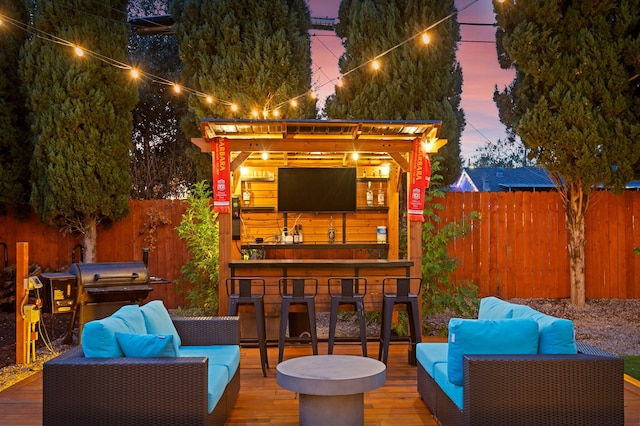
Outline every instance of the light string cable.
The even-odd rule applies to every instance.
[[[142,77],[146,78],[153,82],[172,87],[177,91],[189,93],[204,98],[209,102],[217,101],[225,105],[232,105],[232,103],[221,99],[215,99],[214,97],[167,79],[136,68],[130,64],[124,63],[95,51],[82,47],[77,44],[47,32],[3,14],[0,14],[0,21],[14,26],[37,38],[74,49],[79,56],[88,56],[96,59],[108,65],[121,69],[131,71],[133,76],[137,78]],[[89,14],[92,16],[100,17],[99,15]]]
[[[76,52],[81,52],[111,66],[130,71],[135,74],[148,78],[155,83],[171,86],[177,91],[182,91],[205,99],[210,103],[215,101],[228,106],[235,106],[233,102],[215,97],[189,87],[180,85],[177,83],[156,75],[134,68],[132,65],[121,62],[97,52],[82,48],[75,43],[69,41],[62,38],[46,32],[2,14],[0,14],[0,19],[13,25],[38,38],[76,49]],[[463,11],[479,1],[480,0],[474,0],[459,10],[448,15],[410,37],[397,44],[377,55],[372,59],[361,64],[344,73],[341,77],[332,79],[316,88],[321,88],[328,84],[345,77],[359,69],[386,55],[396,49],[411,41]],[[273,109],[277,109],[288,103],[290,104],[298,99],[308,95],[309,91],[303,93],[278,104]],[[110,19],[98,15],[98,17],[105,19]]]
[[[412,36],[406,39],[377,55],[373,58],[345,72],[341,77],[332,79],[317,87],[321,88],[345,77],[361,68],[371,64],[391,52],[417,38],[450,19],[479,1],[480,0],[473,0],[465,6],[458,10],[440,19],[426,28],[419,31]],[[279,103],[275,107],[276,109],[292,101],[290,100]],[[306,93],[297,96],[292,99],[297,99],[306,95]]]

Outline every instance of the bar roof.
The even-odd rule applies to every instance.
[[[428,152],[435,152],[447,142],[438,138],[443,123],[439,120],[268,120],[202,118],[200,121],[203,139],[191,139],[204,152],[211,152],[211,141],[219,137],[228,138],[230,151],[237,159],[235,167],[246,161],[251,162],[267,152],[272,163],[280,165],[307,165],[312,162],[328,165],[335,163],[345,164],[348,160],[347,155],[357,152],[360,158],[359,164],[375,165],[394,160],[406,169],[408,165],[408,155],[411,151],[413,140],[417,138],[427,144]]]

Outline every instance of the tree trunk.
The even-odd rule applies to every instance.
[[[85,263],[95,263],[97,260],[97,225],[95,220],[91,220],[83,226],[84,230],[83,237],[83,242],[85,249]]]
[[[571,184],[564,184],[564,187],[560,188],[563,198],[568,236],[569,264],[570,268],[571,303],[577,306],[581,307],[585,305],[585,219],[589,202],[590,194],[584,191],[579,182]]]

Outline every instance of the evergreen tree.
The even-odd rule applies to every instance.
[[[0,102],[0,142],[0,206],[4,207],[28,202],[29,194],[29,162],[31,155],[32,147],[28,140],[28,126],[25,120],[26,111],[23,99],[20,93],[20,83],[18,74],[19,52],[26,39],[26,32],[17,25],[25,25],[28,21],[27,10],[23,3],[12,0],[0,0],[0,12],[14,23],[7,21],[3,23],[0,38]]]
[[[605,0],[597,2],[536,0],[523,2],[493,2],[499,26],[497,33],[498,58],[502,68],[515,68],[516,76],[512,84],[496,97],[502,120],[519,135],[528,148],[530,157],[553,174],[564,204],[567,225],[572,303],[581,306],[585,304],[585,216],[596,190],[600,188],[621,191],[633,176],[633,166],[640,158],[640,131],[638,103],[639,82],[632,77],[640,72],[640,0]]]
[[[309,95],[311,78],[310,38],[308,34],[311,24],[309,11],[304,0],[238,0],[233,2],[218,0],[175,0],[172,13],[176,21],[174,32],[180,44],[181,59],[184,63],[183,82],[190,87],[213,98],[211,104],[204,96],[190,96],[189,107],[192,116],[183,122],[183,130],[189,137],[196,137],[201,135],[198,119],[209,117],[232,118],[277,118],[273,112],[277,109],[281,118],[314,118],[316,114],[315,101]],[[300,96],[297,108],[290,105],[289,100]],[[237,106],[237,112],[231,109],[231,102]],[[207,178],[212,179],[209,171]]]
[[[126,64],[127,56],[128,28],[121,11],[126,10],[127,0],[104,0],[98,3],[92,0],[58,0],[54,1],[32,1],[29,5],[34,27],[39,31],[25,46],[20,70],[24,81],[31,129],[35,144],[31,167],[33,175],[32,203],[42,222],[56,225],[65,231],[82,233],[84,241],[87,262],[96,260],[96,225],[104,220],[116,220],[128,215],[128,198],[130,190],[129,159],[131,144],[132,119],[131,112],[138,100],[135,83],[127,71],[103,62],[99,58]],[[72,47],[56,41],[64,40],[87,50],[83,56],[77,56]]]
[[[147,80],[137,88],[140,99],[133,113],[134,121],[133,137],[134,149],[131,160],[132,199],[154,199],[176,197],[182,197],[196,181],[196,173],[192,159],[187,153],[193,145],[180,129],[180,120],[188,111],[186,98],[178,95],[167,85]],[[179,80],[182,67],[179,57],[177,40],[172,34],[161,34],[140,36],[135,32],[130,39],[131,63],[140,64],[144,71],[171,81]],[[149,0],[141,0],[129,4],[130,19],[168,14],[167,1]]]
[[[425,45],[420,36],[384,55],[379,60],[381,68],[376,71],[364,65],[382,53],[409,39],[455,11],[454,0],[367,0],[363,1],[343,0],[339,10],[339,21],[336,32],[343,40],[345,51],[339,62],[340,72],[345,75],[342,86],[336,87],[336,93],[326,100],[325,114],[332,119],[413,120],[443,120],[440,137],[449,141],[438,153],[442,157],[441,170],[445,184],[452,183],[459,174],[461,165],[460,152],[460,136],[465,124],[464,115],[460,107],[462,72],[456,57],[457,43],[460,39],[459,24],[454,16],[444,21],[428,32],[432,43]]]
[[[524,145],[512,136],[508,136],[506,139],[495,142],[488,141],[482,146],[475,148],[475,154],[471,160],[473,167],[499,167],[506,168],[527,167],[527,160]]]

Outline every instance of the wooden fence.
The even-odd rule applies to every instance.
[[[570,296],[568,259],[564,212],[557,193],[514,192],[510,193],[449,193],[444,200],[444,222],[457,219],[472,211],[479,211],[483,219],[469,236],[454,242],[449,251],[460,261],[455,278],[470,281],[479,287],[483,296],[494,295],[504,298],[561,298]],[[640,298],[640,256],[633,253],[633,247],[640,247],[640,225],[636,219],[640,217],[640,192],[629,192],[617,197],[605,192],[597,194],[587,218],[586,249],[586,298]],[[143,247],[150,247],[149,268],[151,275],[175,280],[187,257],[184,243],[178,238],[175,228],[180,222],[185,206],[180,200],[130,201],[131,213],[127,218],[109,225],[99,225],[97,262],[141,260]],[[71,264],[71,249],[82,240],[77,236],[61,234],[56,228],[40,224],[35,214],[26,220],[18,221],[12,211],[0,218],[0,242],[7,243],[9,263],[14,264],[16,242],[28,241],[30,262],[39,264],[46,270],[57,270]],[[184,300],[174,292],[174,284],[155,286],[150,298],[164,300],[168,307],[184,306]]]

